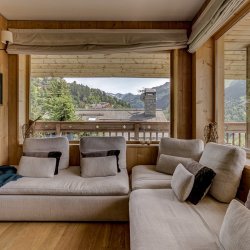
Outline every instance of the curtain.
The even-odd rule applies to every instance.
[[[101,53],[142,52],[160,52],[173,49],[186,48],[187,46],[187,35],[186,30],[125,30],[111,30],[89,29],[39,29],[10,29],[13,33],[13,44],[8,45],[8,54],[38,54],[42,55],[51,54],[65,55]]]
[[[211,0],[210,2],[202,14],[194,24],[192,27],[192,31],[188,41],[189,47],[189,52],[193,53],[200,47],[225,24],[225,23],[242,5],[246,0]]]

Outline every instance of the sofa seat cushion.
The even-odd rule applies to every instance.
[[[80,176],[80,166],[74,166],[63,170],[59,170],[59,174],[54,176],[53,178],[33,178],[25,177],[21,178],[17,181],[10,182],[1,188],[0,189],[0,195],[32,195],[36,194],[41,195],[61,195],[65,196],[80,195],[98,196],[105,195],[127,195],[129,192],[129,184],[127,171],[124,169],[119,173],[115,176],[101,177],[85,178]]]
[[[179,202],[171,189],[160,190],[146,189],[134,190],[130,196],[130,232],[131,250],[150,250],[155,249],[160,250],[173,249],[178,250],[205,249],[209,250],[220,249],[219,237],[219,233],[227,207],[227,204],[221,203],[217,201],[209,196],[205,197],[198,205],[194,205],[188,202]]]
[[[139,165],[132,168],[132,190],[141,189],[160,189],[171,188],[171,183],[172,175],[169,175],[155,171],[156,167],[155,165]]]

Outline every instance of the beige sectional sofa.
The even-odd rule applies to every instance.
[[[38,178],[24,177],[9,183],[0,188],[0,220],[3,221],[128,221],[129,182],[126,167],[126,143],[124,137],[102,138],[82,138],[80,145],[86,150],[97,150],[120,149],[119,161],[121,170],[116,176],[84,178],[80,176],[80,166],[69,166],[69,147],[68,140],[62,136],[57,138],[37,139],[27,139],[23,145],[24,152],[38,152],[58,150],[62,152],[62,155],[59,166],[59,174],[51,178]]]
[[[211,143],[207,144],[203,153],[203,144],[200,140],[185,141],[174,139],[164,138],[160,144],[158,159],[162,152],[181,157],[183,150],[185,157],[193,158],[196,154],[195,160],[201,162],[215,171],[216,175],[211,186],[209,193],[196,206],[188,201],[183,202],[179,201],[171,188],[171,183],[172,175],[156,172],[156,166],[137,166],[133,168],[132,177],[132,192],[130,196],[130,238],[132,250],[178,250],[205,249],[209,250],[218,249],[224,249],[219,240],[219,235],[221,227],[229,202],[235,197],[244,165],[245,161],[245,152],[239,148]]]
[[[149,188],[161,189],[162,188],[171,188],[171,183],[172,175],[170,175],[159,172],[156,171],[156,165],[138,165],[133,168],[132,175],[132,190],[144,188],[148,189]],[[199,161],[203,151],[204,145],[203,141],[198,139],[188,140],[175,139],[163,138],[160,142],[159,146],[158,159],[161,154],[173,155],[179,157],[187,157]]]

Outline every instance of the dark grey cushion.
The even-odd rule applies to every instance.
[[[187,165],[186,169],[195,176],[194,184],[192,189],[189,195],[188,199],[191,203],[196,204],[205,196],[208,191],[208,190],[211,185],[212,181],[216,174],[213,170],[197,162],[193,161],[193,162]]]

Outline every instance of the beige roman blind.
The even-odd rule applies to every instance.
[[[131,29],[116,30],[92,29],[75,29],[71,30],[65,29],[12,29],[14,43],[8,47],[8,54],[15,54],[64,55],[84,54],[111,53],[134,52],[160,52],[174,49],[185,48],[187,45],[187,35],[186,30],[151,30],[147,29],[143,30]]]
[[[200,47],[217,31],[222,27],[225,23],[242,5],[247,0],[211,0],[210,2],[202,14],[194,24],[192,27],[192,32],[190,36],[188,41],[189,47],[189,52],[193,53]]]

